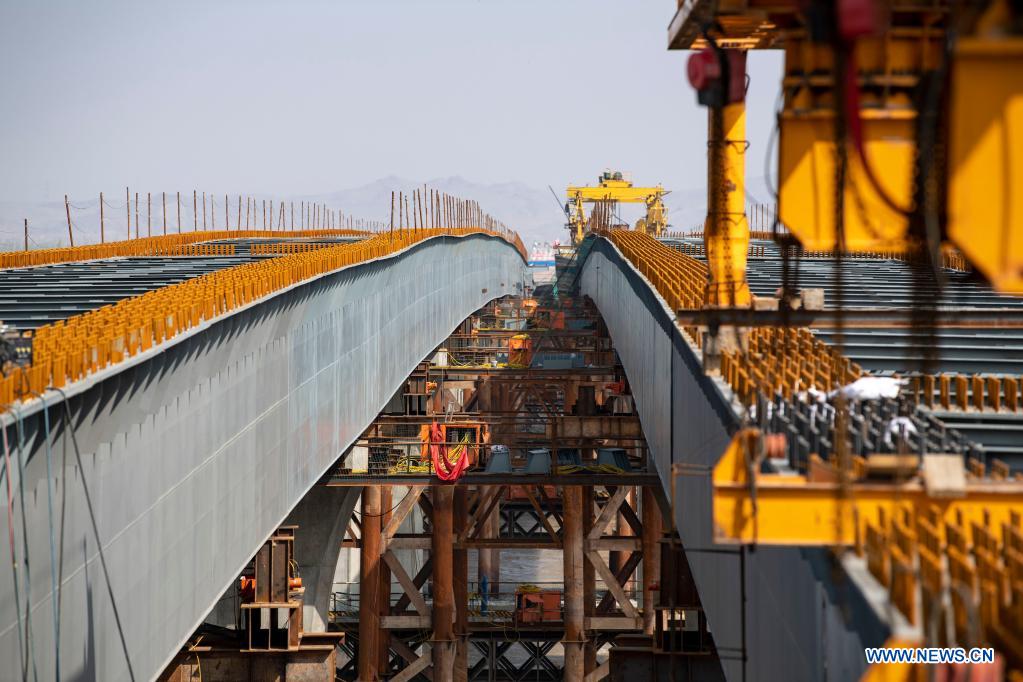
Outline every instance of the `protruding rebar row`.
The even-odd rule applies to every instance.
[[[179,254],[175,250],[187,245],[226,239],[280,237],[282,233],[273,231],[202,231],[112,242],[103,244],[28,251],[0,252],[0,269],[37,266],[50,264],[93,260],[118,257],[140,257],[188,254]],[[307,230],[303,231],[288,232],[287,236],[292,238],[366,235],[370,233],[351,230]]]
[[[396,252],[430,237],[488,234],[508,239],[507,235],[473,227],[409,230],[397,230],[357,242],[248,263],[214,272],[41,327],[36,331],[33,341],[33,364],[0,379],[0,406],[43,392],[48,386],[61,387],[146,350],[185,331],[274,292],[315,276]],[[516,235],[511,242],[525,259],[525,251]]]
[[[878,520],[867,520],[858,551],[866,557],[868,569],[889,591],[892,602],[914,625],[925,625],[943,633],[948,620],[958,642],[974,641],[982,631],[997,641],[1006,636],[1018,643],[1023,637],[1023,512],[1011,512],[1008,522],[996,523],[963,520],[961,511],[953,518],[937,504],[931,504],[925,510],[901,505],[891,517],[883,513]]]
[[[1000,375],[974,374],[969,376],[958,374],[940,374],[938,375],[918,375],[910,377],[910,389],[915,402],[922,403],[928,407],[939,407],[945,410],[1007,411],[1016,412],[1023,409],[1023,377]]]

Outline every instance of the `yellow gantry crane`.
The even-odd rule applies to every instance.
[[[597,186],[568,186],[567,191],[568,202],[565,207],[568,218],[568,226],[573,244],[579,244],[583,239],[587,231],[588,220],[584,206],[587,203],[608,202],[612,204],[621,203],[641,203],[646,205],[646,215],[637,221],[635,229],[655,237],[660,236],[667,227],[666,212],[662,197],[668,192],[660,185],[653,187],[637,187],[619,171],[605,171],[600,175]]]

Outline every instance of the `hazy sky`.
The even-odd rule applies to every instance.
[[[354,186],[391,174],[417,179],[456,175],[480,182],[520,181],[538,186],[590,181],[608,165],[632,172],[636,180],[685,190],[704,184],[706,116],[685,79],[685,53],[666,51],[666,28],[676,6],[675,0],[488,0],[283,2],[105,2],[0,0],[0,200],[31,200],[121,191],[125,185],[154,190],[204,188],[231,193],[314,194]],[[762,176],[780,65],[779,54],[756,56],[751,63],[749,177]]]

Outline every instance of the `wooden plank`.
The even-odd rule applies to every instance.
[[[638,613],[635,607],[625,594],[622,586],[618,584],[616,577],[598,553],[594,551],[587,551],[586,555],[590,562],[618,603],[625,615],[632,618],[638,617]]]
[[[412,604],[418,614],[424,616],[430,616],[430,611],[422,595],[410,576],[407,573],[395,554],[390,550],[386,550],[383,555],[383,559],[390,569],[392,574],[397,580]]]
[[[629,492],[629,486],[619,486],[610,499],[600,512],[586,538],[593,541],[603,535],[608,525],[617,513],[619,508]]]
[[[923,479],[925,488],[929,497],[940,498],[961,498],[966,496],[967,483],[962,456],[953,454],[925,454],[923,458]]]
[[[390,538],[397,532],[401,525],[408,516],[417,503],[426,486],[411,486],[408,493],[395,509],[382,532],[382,538],[385,547]]]

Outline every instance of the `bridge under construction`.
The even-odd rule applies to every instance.
[[[65,197],[69,247],[28,249],[0,254],[0,485],[8,546],[0,570],[0,678],[30,680],[619,680],[1023,680],[1023,205],[1016,190],[1023,165],[1023,20],[1018,2],[930,3],[681,0],[667,33],[669,48],[692,50],[686,75],[707,115],[707,221],[689,233],[672,229],[661,184],[640,186],[622,171],[603,171],[595,185],[569,185],[563,210],[571,246],[559,247],[553,277],[535,277],[518,234],[472,202],[430,190],[392,194],[388,223],[354,221],[328,206],[270,204],[256,230],[256,201],[224,198],[221,231],[215,202],[192,195],[192,229],[168,226],[140,233],[139,196],[125,193],[128,240],[108,242],[102,193],[98,244],[75,245],[70,201]],[[776,203],[750,207],[745,189],[747,52],[784,49]],[[875,663],[867,651],[897,651],[917,657],[892,664]],[[645,216],[632,226],[620,217],[620,204],[645,205]],[[919,653],[936,651],[965,658],[938,662]]]
[[[82,259],[72,250],[50,253],[51,262],[4,269],[2,311],[16,356],[3,378],[6,511],[15,561],[3,567],[12,598],[4,601],[3,657],[39,674],[104,678],[233,679],[279,675],[296,679],[622,679],[626,675],[743,679],[849,677],[863,673],[862,648],[941,635],[951,642],[985,641],[1015,666],[1018,591],[1023,414],[1018,341],[1023,305],[949,269],[937,355],[916,341],[919,330],[906,321],[913,302],[876,294],[910,276],[911,265],[896,257],[865,255],[845,265],[865,274],[844,292],[846,308],[832,306],[833,257],[805,253],[788,265],[773,242],[752,240],[747,274],[753,292],[767,301],[783,284],[783,266],[800,268],[804,289],[790,325],[766,324],[756,309],[737,320],[714,320],[690,302],[702,296],[707,267],[701,239],[595,227],[564,261],[553,284],[534,286],[516,238],[501,230],[464,225],[362,233],[200,233],[153,239],[135,254]],[[502,559],[531,550],[555,554],[552,585],[502,576]],[[731,322],[748,328],[747,350],[711,352],[711,325]],[[835,397],[865,377],[902,384],[897,395]],[[926,355],[935,355],[932,374],[916,370]],[[353,580],[337,580],[342,562]]]

